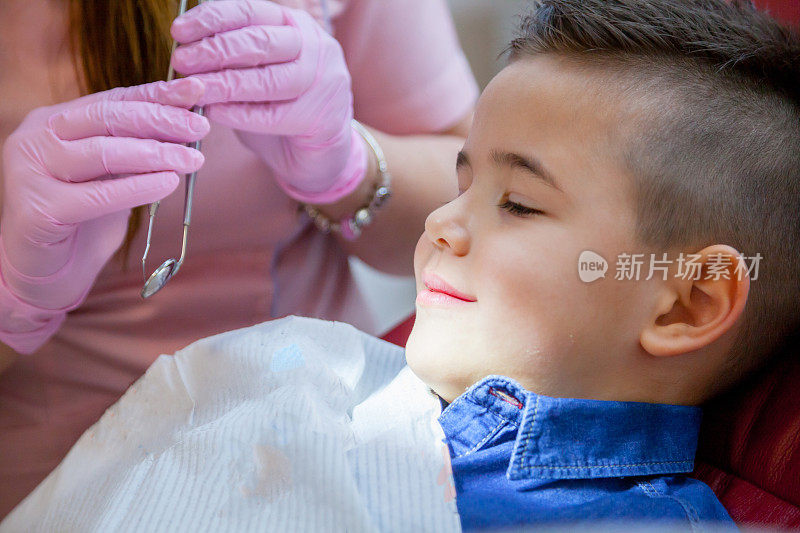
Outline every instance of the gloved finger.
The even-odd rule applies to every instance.
[[[108,175],[172,171],[182,174],[193,172],[199,169],[204,161],[204,156],[200,151],[178,144],[164,143],[150,139],[139,139],[108,137],[93,137],[72,141],[60,141],[60,149],[55,162],[46,162],[49,172],[57,179],[68,182],[84,182]]]
[[[163,81],[128,87],[120,87],[82,97],[74,101],[75,105],[87,104],[101,100],[120,101],[138,101],[156,103],[189,109],[197,104],[203,93],[204,89],[201,80],[189,78],[182,78],[167,82]]]
[[[198,74],[191,76],[202,81],[206,88],[205,92],[198,105],[207,105],[217,103],[242,102],[266,102],[290,100],[297,98],[307,91],[313,82],[313,72],[307,69],[302,68],[295,62],[249,68],[225,70],[212,73]]]
[[[49,124],[55,134],[62,140],[67,141],[99,136],[130,137],[144,139],[152,139],[176,143],[187,143],[202,139],[210,130],[210,125],[206,118],[181,108],[146,102],[114,102],[106,100],[102,100],[83,106],[70,108],[49,118]]]
[[[236,129],[241,132],[249,132],[263,135],[303,137],[307,138],[308,133],[313,130],[318,136],[328,139],[342,129],[340,124],[349,124],[350,117],[346,108],[340,113],[330,118],[330,123],[318,123],[318,117],[310,113],[298,119],[297,112],[297,107],[290,102],[275,102],[267,104],[239,103],[221,104],[214,104],[206,107],[206,113],[210,120]]]
[[[117,212],[162,200],[176,189],[180,181],[179,176],[174,172],[156,172],[136,175],[128,175],[105,180],[70,185],[67,199],[53,208],[52,217],[65,224],[75,224]]]
[[[287,108],[285,103],[276,102],[274,103],[225,103],[211,104],[205,108],[206,115],[213,122],[230,127],[234,127],[238,130],[268,135],[285,135],[294,136],[304,134],[307,128],[306,122],[285,120],[291,110]]]
[[[242,68],[291,61],[299,56],[302,46],[302,38],[298,29],[287,26],[265,26],[250,26],[236,30],[210,36],[196,42],[178,47],[172,57],[172,64],[176,71],[184,75],[216,71],[228,68]]]
[[[272,2],[261,0],[219,0],[212,2],[206,2],[195,7],[175,19],[171,27],[171,36],[180,43],[186,43],[196,41],[204,37],[249,26],[262,25],[269,25],[274,26],[286,24],[282,7]]]

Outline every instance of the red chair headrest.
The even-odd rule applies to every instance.
[[[706,406],[695,475],[708,483],[737,522],[800,528],[800,346],[792,342],[793,349],[786,349],[762,372]]]

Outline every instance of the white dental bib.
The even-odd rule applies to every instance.
[[[344,324],[292,317],[200,340],[172,356],[164,355],[81,437],[60,465],[0,524],[0,531],[342,531],[355,532],[460,531],[443,433],[437,419],[441,409],[438,400],[405,364],[403,350]]]

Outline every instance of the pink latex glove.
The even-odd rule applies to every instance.
[[[218,0],[199,5],[176,19],[171,28],[172,37],[180,43],[172,58],[172,64],[178,72],[202,80],[207,89],[200,103],[205,104],[207,116],[212,120],[234,128],[242,141],[270,167],[277,181],[288,195],[302,202],[322,204],[335,202],[354,191],[366,175],[367,155],[364,141],[351,126],[353,103],[351,80],[340,45],[306,12],[281,6],[265,0]]]
[[[0,235],[0,340],[21,353],[32,353],[57,330],[67,313],[82,303],[99,272],[123,241],[131,208],[163,199],[177,187],[180,175],[198,169],[204,161],[202,154],[181,144],[201,139],[210,129],[208,121],[189,110],[201,96],[204,88],[199,80],[184,79],[115,89],[31,112],[3,146],[3,191]]]

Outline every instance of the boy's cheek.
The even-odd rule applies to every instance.
[[[552,314],[559,314],[562,308],[575,305],[575,297],[581,294],[581,289],[572,278],[572,271],[567,271],[565,266],[561,264],[532,263],[525,264],[523,260],[509,262],[496,270],[504,273],[505,281],[494,285],[491,300],[499,305],[498,316],[507,315],[518,317],[526,317],[534,323],[544,316]]]

